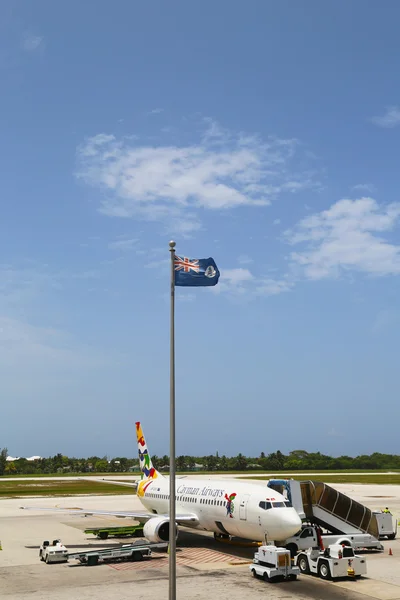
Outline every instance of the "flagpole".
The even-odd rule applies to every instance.
[[[171,258],[171,293],[170,316],[170,475],[169,530],[169,600],[176,600],[176,498],[176,494],[175,490],[176,486],[175,445],[175,263],[175,241],[170,241],[169,243]]]

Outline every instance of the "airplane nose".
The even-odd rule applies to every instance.
[[[301,528],[302,523],[300,518],[298,514],[294,508],[290,509],[287,509],[287,515],[284,516],[284,524],[283,526],[287,533],[285,535],[286,538],[295,535]]]
[[[272,539],[279,540],[284,540],[296,534],[301,528],[301,520],[298,514],[294,508],[287,508],[283,509],[276,508],[278,509],[274,509],[275,515],[279,510],[279,523],[276,524],[276,530],[274,531],[275,528],[270,528],[268,532]]]

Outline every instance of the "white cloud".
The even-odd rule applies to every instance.
[[[34,372],[35,376],[42,377],[46,374],[51,378],[53,369],[66,372],[70,369],[79,370],[92,367],[104,367],[112,356],[100,355],[99,351],[89,348],[85,348],[65,333],[53,328],[34,326],[22,320],[0,315],[0,372],[5,376],[9,376],[13,373],[21,373]]]
[[[220,269],[220,278],[216,287],[211,289],[217,293],[227,293],[236,295],[245,293],[252,289],[253,289],[253,282],[254,278],[252,274],[248,269],[240,267],[241,268],[225,269]]]
[[[76,174],[81,180],[105,192],[99,211],[108,216],[129,218],[138,217],[153,221],[165,221],[170,230],[186,235],[200,228],[199,210],[224,210],[240,206],[264,206],[284,192],[297,192],[315,185],[308,173],[297,173],[293,165],[298,145],[296,140],[269,138],[265,142],[254,136],[234,135],[222,130],[215,122],[208,120],[206,129],[196,143],[177,145],[162,145],[155,147],[131,138],[117,139],[114,135],[100,134],[86,140],[77,150],[78,165]]]
[[[336,437],[338,438],[343,437],[343,433],[339,431],[334,427],[333,427],[327,432],[328,436],[332,437]]]
[[[294,286],[294,282],[290,280],[287,276],[280,279],[276,279],[268,278],[261,279],[257,286],[256,291],[257,295],[263,295],[268,296],[277,295],[281,293],[291,291]]]
[[[45,288],[58,286],[59,282],[55,280],[46,265],[38,266],[32,263],[26,265],[18,267],[8,264],[0,264],[0,310],[16,309],[19,305],[31,303],[34,298]]]
[[[238,258],[238,263],[242,265],[249,264],[253,263],[253,259],[246,255],[240,255]]]
[[[366,183],[362,184],[357,184],[351,187],[355,191],[357,191],[370,193],[374,193],[375,189],[375,187],[373,184],[369,183]]]
[[[23,40],[22,45],[24,49],[25,50],[29,52],[33,52],[37,50],[39,47],[43,46],[44,40],[45,39],[41,36],[37,36],[28,34],[26,34]]]
[[[397,310],[389,309],[385,309],[379,311],[374,320],[371,329],[373,334],[379,334],[394,328],[396,325],[396,330],[399,320],[399,313]]]
[[[273,221],[273,225],[279,225],[281,223],[281,219],[278,218]]]
[[[221,269],[221,274],[219,282],[214,291],[220,293],[227,293],[232,295],[261,296],[272,296],[289,291],[293,288],[294,284],[285,277],[280,279],[273,279],[269,277],[257,277],[252,274],[249,269],[243,268],[235,268],[233,269]]]
[[[147,268],[161,269],[165,271],[168,269],[166,268],[171,266],[171,259],[169,258],[165,258],[161,259],[153,260],[144,265],[146,269]]]
[[[125,251],[129,251],[132,250],[137,243],[139,241],[136,239],[120,239],[115,241],[108,244],[108,247],[113,250]]]
[[[400,215],[400,202],[387,205],[379,205],[373,198],[362,198],[357,200],[343,199],[332,205],[329,209],[302,219],[294,229],[285,233],[287,241],[291,244],[304,244],[304,250],[291,253],[291,261],[306,278],[317,279],[339,275],[344,271],[354,270],[378,276],[400,273],[400,247],[390,242],[381,235],[385,232],[390,232],[398,222]]]
[[[175,294],[177,301],[184,302],[192,302],[196,300],[196,294],[192,292],[185,292],[181,290],[177,289],[176,290]],[[170,297],[170,295],[167,296]]]
[[[388,128],[392,128],[396,126],[400,125],[400,108],[396,106],[390,106],[386,108],[386,113],[382,116],[371,117],[371,122],[381,127]]]
[[[226,281],[233,285],[240,285],[244,282],[253,280],[253,276],[249,270],[244,268],[237,268],[233,269],[226,269],[222,271],[222,278]]]

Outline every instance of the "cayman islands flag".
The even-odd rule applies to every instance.
[[[218,282],[220,273],[216,264],[213,258],[197,259],[188,258],[175,255],[174,263],[175,273],[175,286],[215,286]]]

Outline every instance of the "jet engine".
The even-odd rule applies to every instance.
[[[143,530],[143,534],[146,539],[151,542],[159,543],[169,541],[169,527],[170,523],[169,520],[162,517],[153,517],[147,521],[144,525]],[[179,528],[175,527],[176,533],[176,540],[178,537],[178,529]]]

